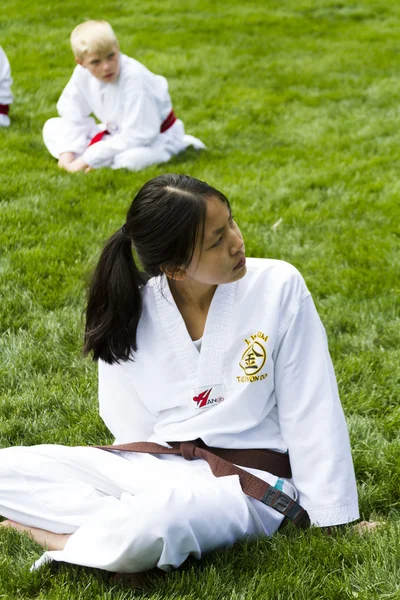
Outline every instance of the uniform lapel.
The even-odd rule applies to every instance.
[[[99,120],[103,120],[102,114],[104,109],[103,108],[103,95],[105,91],[105,84],[101,82],[96,78],[92,77],[90,81],[91,99],[91,104],[93,111],[95,115]]]
[[[154,278],[152,283],[160,326],[164,329],[169,343],[171,351],[175,356],[178,363],[178,367],[181,373],[186,376],[191,386],[196,379],[199,367],[199,359],[200,355],[189,335],[182,317],[176,305],[165,276]]]
[[[224,381],[225,364],[228,346],[232,329],[232,321],[234,302],[237,284],[235,283],[223,284],[218,286],[214,295],[207,318],[204,332],[200,357],[197,381],[197,386],[204,386],[220,384]]]
[[[102,115],[101,120],[111,126],[110,129],[115,129],[117,122],[121,119],[122,115],[122,107],[120,104],[121,100],[118,96],[118,82],[114,83],[110,83],[106,84],[102,97]],[[117,131],[110,131],[110,133],[114,133]]]
[[[209,311],[202,340],[201,353],[197,350],[188,332],[185,324],[171,293],[165,276],[152,281],[159,321],[171,345],[171,350],[175,355],[182,370],[186,374],[191,386],[196,387],[222,383],[226,356],[226,349],[230,338],[231,324],[236,288],[236,283],[225,284],[217,286]]]

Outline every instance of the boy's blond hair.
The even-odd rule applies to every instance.
[[[71,45],[75,58],[83,59],[85,54],[94,52],[99,53],[106,52],[116,45],[119,49],[118,41],[112,28],[108,22],[99,20],[88,20],[76,27],[72,32],[70,38]]]

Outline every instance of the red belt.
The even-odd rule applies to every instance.
[[[173,109],[166,118],[162,123],[160,127],[160,133],[163,133],[169,129],[175,123],[177,119]],[[95,135],[91,140],[88,147],[102,140],[105,135],[111,133],[107,129],[100,132]],[[4,105],[0,105],[0,115],[2,112],[1,108],[3,107],[7,109],[7,112],[3,113],[4,114],[8,113],[8,106]]]
[[[0,105],[0,114],[8,115],[9,111],[9,105],[1,104]]]
[[[173,109],[171,111],[166,118],[162,123],[160,127],[160,133],[163,133],[169,129],[174,124],[177,119]]]
[[[102,139],[105,135],[109,133],[107,130],[105,130],[96,134],[91,140],[88,146],[89,147],[94,144],[102,140]]]

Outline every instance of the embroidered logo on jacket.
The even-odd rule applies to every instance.
[[[243,354],[239,363],[245,374],[241,376],[237,376],[237,382],[252,382],[261,380],[267,378],[267,373],[256,375],[261,371],[265,364],[267,359],[267,353],[265,348],[265,344],[268,340],[268,337],[263,332],[259,331],[258,333],[250,336],[250,339],[245,339],[247,347]]]
[[[198,406],[193,407],[197,409],[207,408],[219,404],[224,401],[223,386],[221,385],[217,385],[204,389],[203,387],[197,395],[197,389],[192,391],[196,393],[191,400]],[[214,390],[214,393],[211,392]]]

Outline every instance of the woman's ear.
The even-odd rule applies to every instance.
[[[160,265],[160,270],[169,278],[176,281],[182,281],[186,279],[187,274],[186,270],[182,267],[183,268],[177,268],[171,269],[167,266],[166,265],[162,265],[161,267]]]

